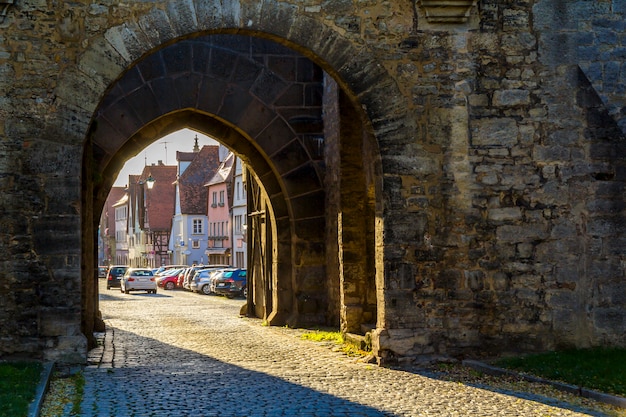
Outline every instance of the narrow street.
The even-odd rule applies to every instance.
[[[606,414],[541,396],[481,388],[438,378],[434,373],[401,371],[360,363],[325,345],[299,339],[300,330],[262,326],[259,320],[239,317],[238,312],[245,300],[202,295],[181,291],[159,291],[156,295],[137,292],[126,295],[115,289],[107,290],[100,281],[101,307],[107,328],[102,347],[91,352],[91,365],[84,370],[85,385],[80,415],[88,416],[321,416],[602,416]]]

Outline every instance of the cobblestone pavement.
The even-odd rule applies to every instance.
[[[238,317],[238,311],[244,301],[177,291],[162,291],[156,294],[132,293],[128,295],[101,287],[101,308],[107,327],[102,347],[90,352],[91,364],[84,371],[85,384],[80,416],[233,416],[264,417],[293,416],[539,416],[603,416],[601,412],[536,395],[482,388],[437,378],[435,374],[401,371],[360,363],[324,345],[299,339],[298,330],[262,326],[259,320]]]

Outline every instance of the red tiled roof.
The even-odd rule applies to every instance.
[[[205,145],[199,151],[186,169],[180,176],[178,182],[179,186],[181,210],[182,214],[193,214],[206,215],[207,211],[207,190],[204,186],[215,174],[220,164],[219,157],[219,146],[209,145]]]

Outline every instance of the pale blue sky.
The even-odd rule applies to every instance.
[[[155,164],[160,160],[167,165],[176,165],[176,151],[189,152],[193,151],[195,135],[198,135],[198,143],[201,148],[204,145],[216,145],[220,143],[207,136],[188,129],[184,129],[157,140],[151,145],[147,147],[139,153],[135,157],[128,160],[120,172],[113,186],[125,186],[128,182],[129,175],[138,175],[142,173],[144,166]]]

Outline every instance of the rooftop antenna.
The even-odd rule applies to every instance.
[[[163,141],[160,143],[164,144],[165,148],[165,165],[167,165],[167,144],[171,142]]]

